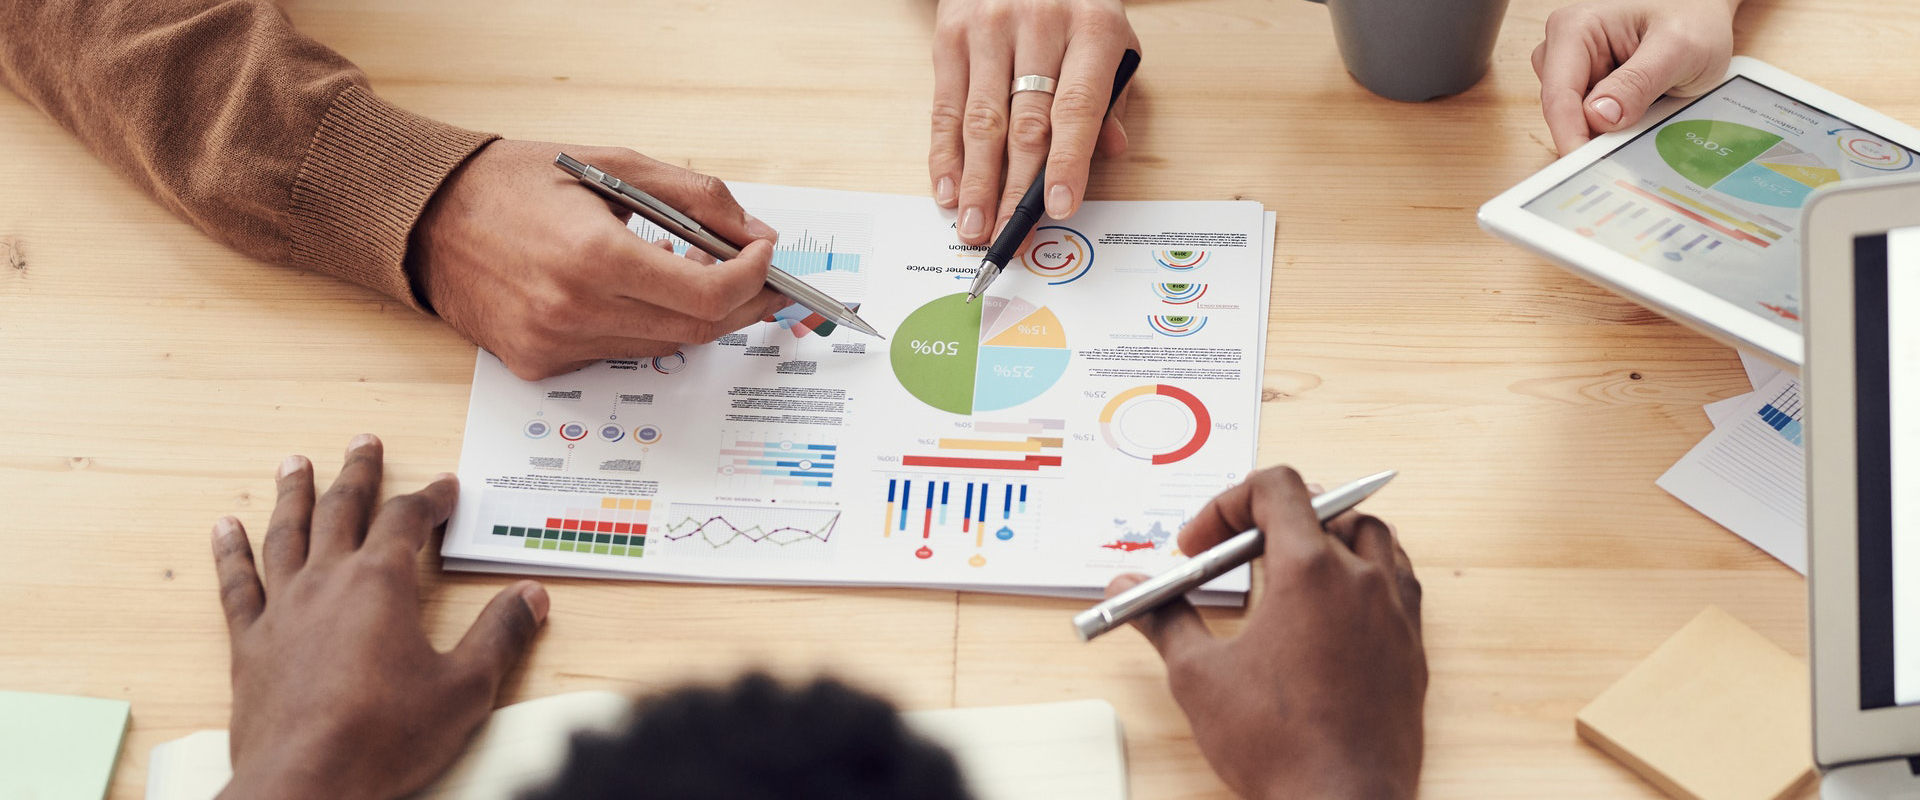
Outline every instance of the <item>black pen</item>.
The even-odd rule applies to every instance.
[[[1033,182],[988,250],[968,290],[967,303],[981,296],[1015,254],[1021,244],[1044,213],[1043,189],[1047,175],[1044,164]],[[1116,72],[1107,112],[1111,113],[1112,107],[1128,84],[1140,61],[1140,55],[1137,50],[1127,49],[1124,54]]]

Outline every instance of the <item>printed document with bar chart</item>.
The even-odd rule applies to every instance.
[[[479,353],[461,462],[462,496],[443,546],[448,568],[714,582],[906,585],[1093,596],[1121,571],[1159,572],[1181,560],[1174,535],[1213,495],[1244,479],[1254,465],[1273,233],[1272,216],[1253,202],[1090,202],[1070,221],[1044,221],[984,298],[968,304],[964,296],[984,249],[958,244],[951,215],[924,198],[771,186],[735,185],[741,203],[782,233],[773,263],[851,304],[888,338],[880,340],[834,326],[802,310],[659,358],[605,361],[572,374],[531,383],[515,379],[491,354]],[[1248,587],[1244,568],[1212,583],[1204,600],[1233,601]],[[636,233],[661,238],[638,221]]]

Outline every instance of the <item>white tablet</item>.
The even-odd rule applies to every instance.
[[[1757,60],[1735,56],[1723,84],[1698,98],[1662,98],[1636,126],[1597,138],[1485,204],[1478,214],[1483,228],[1562,263],[1584,277],[1721,340],[1797,369],[1802,357],[1801,308],[1801,207],[1816,188],[1864,178],[1915,172],[1920,131]]]

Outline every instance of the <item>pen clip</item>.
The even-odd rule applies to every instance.
[[[681,212],[647,192],[586,163],[577,160],[564,153],[558,153],[554,162],[563,169],[591,187],[616,193],[645,206],[656,214],[663,216],[693,233],[711,235],[704,227]]]

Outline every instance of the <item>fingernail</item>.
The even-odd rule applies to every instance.
[[[436,483],[442,481],[453,480],[457,481],[457,474],[450,472],[441,472],[435,476],[431,482]]]
[[[284,478],[299,471],[306,466],[307,461],[303,456],[297,455],[289,455],[280,464],[276,477],[279,478]]]
[[[950,207],[955,201],[955,185],[951,177],[942,177],[937,183],[935,191],[935,197],[937,204],[943,207]]]
[[[1321,494],[1325,492],[1324,488],[1321,484],[1315,483],[1309,483],[1305,486],[1314,494]]]
[[[749,233],[752,237],[777,241],[778,237],[778,232],[762,221],[750,214],[746,214],[746,226]]]
[[[1617,124],[1621,118],[1622,109],[1618,101],[1610,97],[1602,97],[1592,101],[1591,108],[1610,124]]]
[[[543,623],[548,616],[550,605],[550,599],[543,587],[537,583],[529,583],[521,588],[519,593],[521,598],[526,604],[533,615],[537,623]]]
[[[1046,200],[1047,214],[1055,220],[1065,219],[1071,210],[1073,199],[1071,190],[1065,184],[1057,184],[1049,189]]]
[[[213,531],[216,538],[221,539],[227,539],[236,535],[239,530],[239,522],[234,516],[226,516],[216,521]]]
[[[362,433],[353,438],[348,445],[348,451],[350,452],[379,443],[375,435]]]
[[[959,232],[963,238],[971,239],[980,237],[984,233],[985,219],[983,211],[976,207],[971,207],[963,211],[959,223]]]

